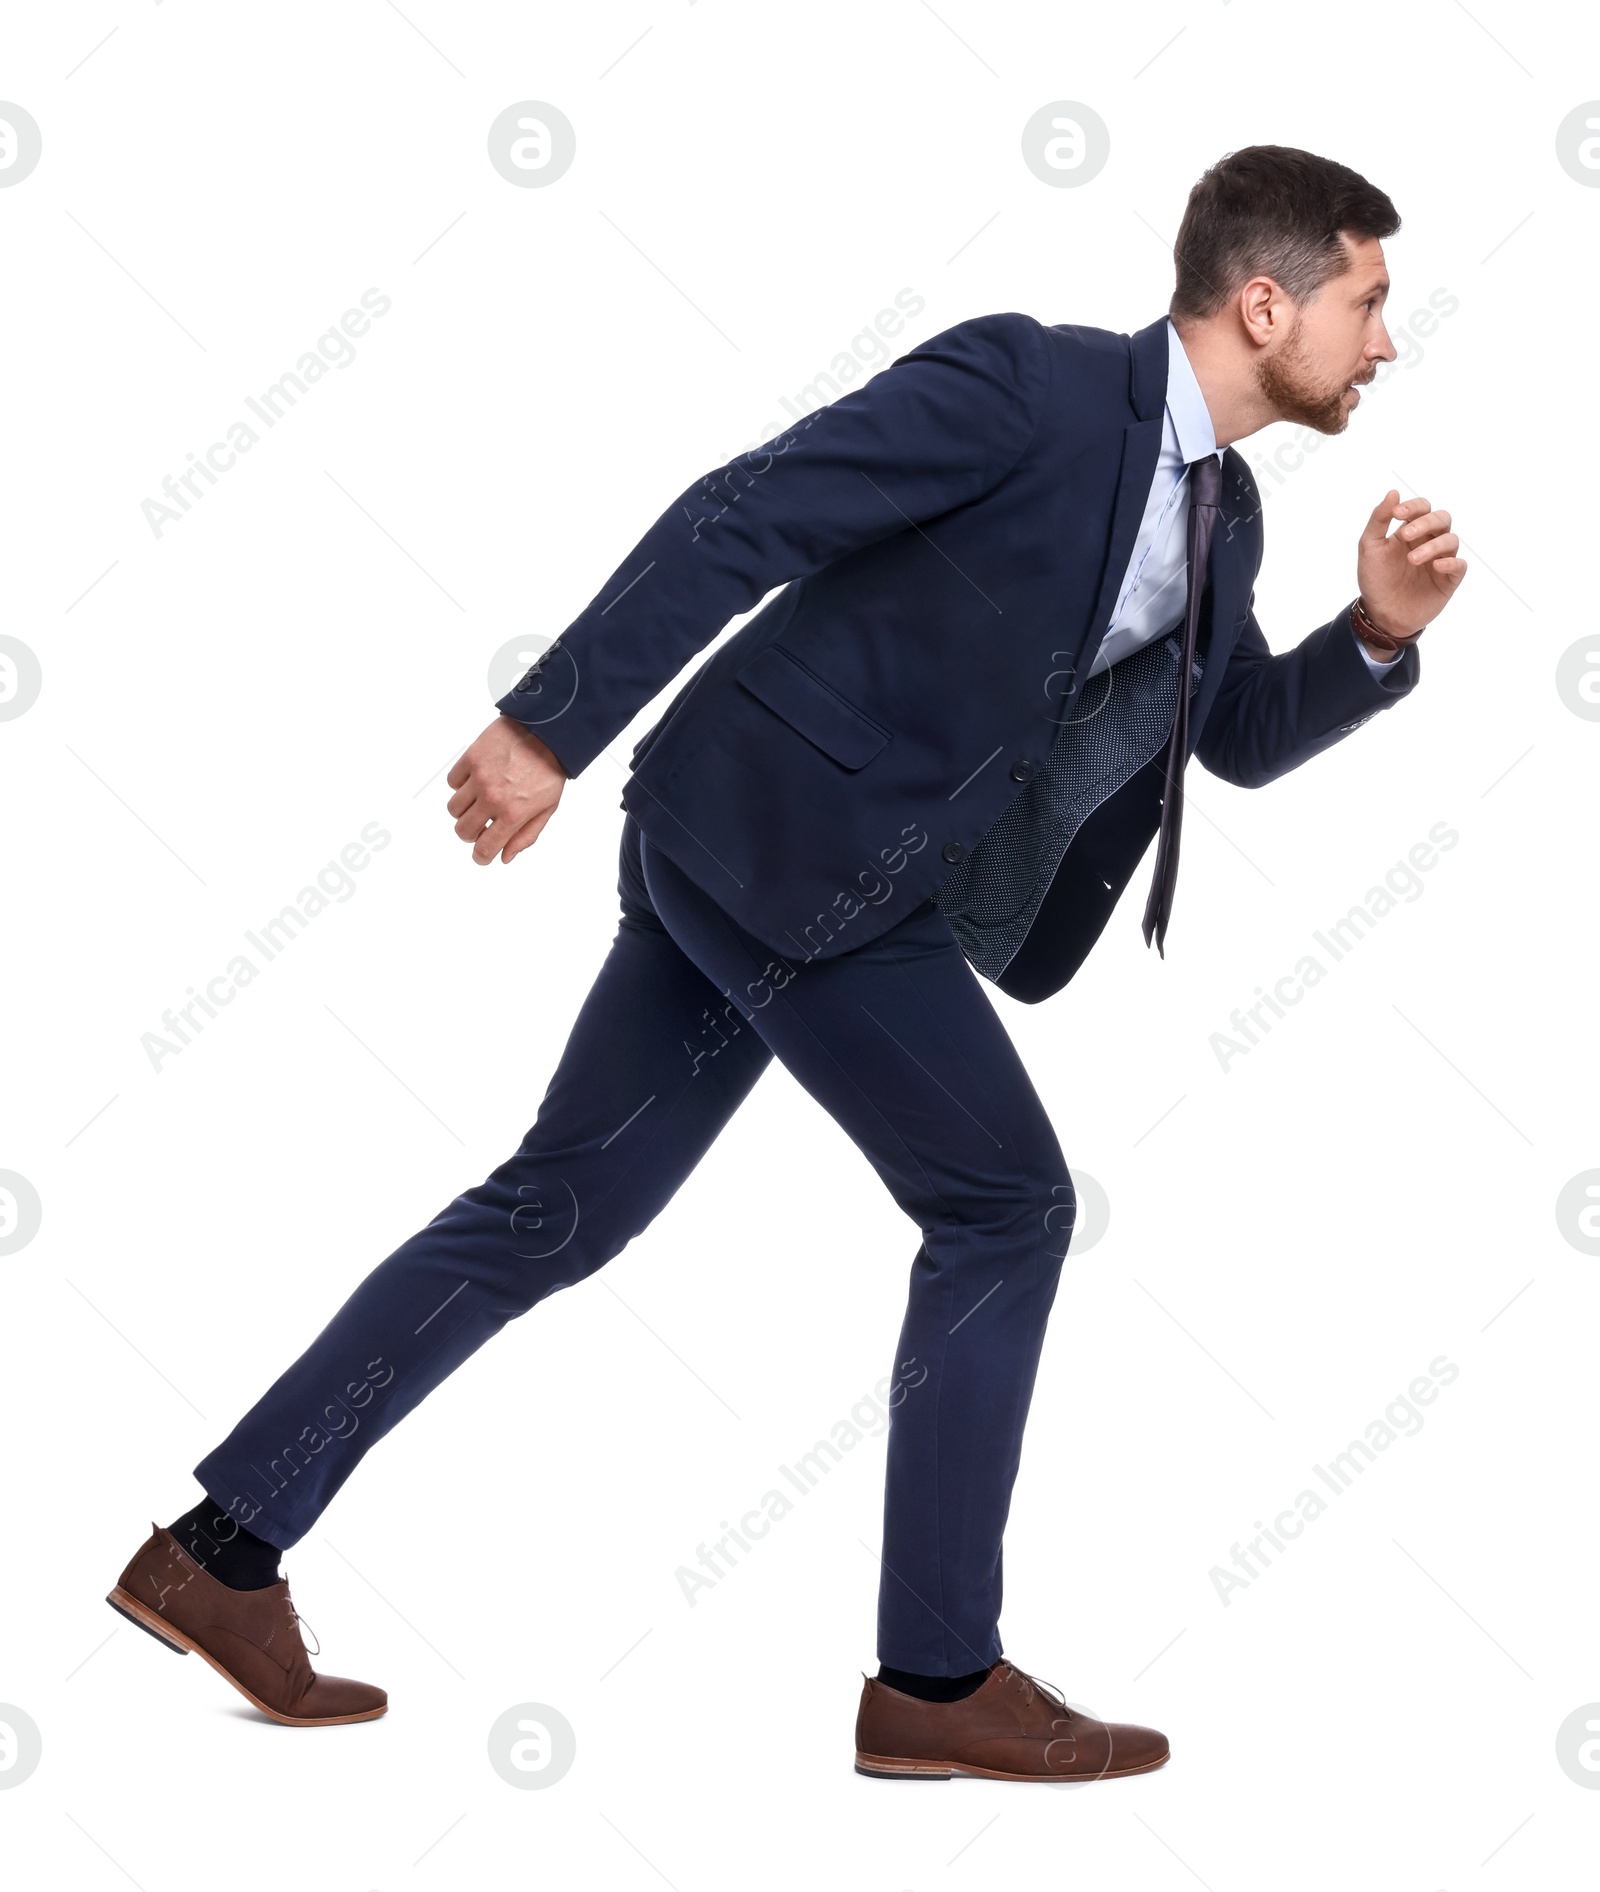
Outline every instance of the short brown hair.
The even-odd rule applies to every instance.
[[[1230,153],[1208,169],[1191,191],[1175,244],[1176,284],[1168,312],[1174,317],[1205,317],[1217,313],[1252,275],[1267,274],[1295,301],[1303,301],[1345,267],[1340,231],[1358,238],[1388,238],[1400,228],[1400,219],[1389,197],[1347,166],[1299,149],[1260,144]]]

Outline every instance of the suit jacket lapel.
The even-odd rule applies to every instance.
[[[1134,545],[1155,472],[1162,437],[1168,362],[1165,317],[1130,336],[1129,399],[1136,418],[1125,428],[1106,560],[1090,624],[1090,640],[1084,650],[1083,671],[1086,676],[1107,630]]]

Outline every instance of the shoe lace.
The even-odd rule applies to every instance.
[[[300,1615],[288,1593],[286,1581],[286,1604],[291,1620],[301,1628],[311,1634],[314,1646],[310,1653],[320,1656],[320,1641],[307,1621]]]
[[[1074,1719],[1074,1712],[1067,1703],[1062,1690],[1024,1671],[1002,1657],[1002,1664],[1008,1675],[1022,1684],[1024,1692],[1024,1702],[1030,1704],[1036,1692],[1061,1711],[1053,1724]]]

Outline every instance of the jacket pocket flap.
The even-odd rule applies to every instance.
[[[860,769],[885,745],[890,735],[780,647],[772,644],[736,672],[737,681],[817,747],[848,769]]]

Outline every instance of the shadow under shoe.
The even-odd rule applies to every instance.
[[[387,1692],[370,1684],[313,1672],[286,1579],[257,1590],[234,1590],[211,1576],[183,1548],[171,1531],[152,1522],[152,1533],[130,1561],[106,1599],[114,1609],[178,1654],[198,1653],[262,1713],[287,1726],[320,1726],[371,1720],[387,1712]]]
[[[865,1677],[856,1730],[856,1771],[877,1778],[949,1779],[956,1774],[1003,1780],[1083,1783],[1150,1771],[1169,1759],[1169,1741],[1159,1731],[1134,1724],[1106,1723],[1071,1707],[1052,1690],[1002,1657],[974,1694],[950,1703],[926,1702]]]

